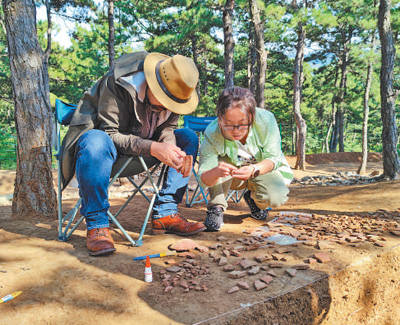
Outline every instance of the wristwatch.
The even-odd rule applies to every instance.
[[[256,165],[252,165],[253,169],[252,178],[254,178],[260,175],[260,167]]]

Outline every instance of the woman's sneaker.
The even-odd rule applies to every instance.
[[[205,221],[204,224],[207,228],[206,232],[207,231],[212,232],[219,231],[221,227],[223,224],[223,217],[224,211],[222,207],[218,206],[213,206],[207,209],[207,216]]]
[[[249,190],[245,192],[244,197],[245,201],[249,207],[251,212],[251,217],[257,220],[265,220],[268,216],[268,209],[262,209],[258,208],[256,204],[252,198],[251,197],[251,193]]]

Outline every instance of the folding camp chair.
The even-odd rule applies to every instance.
[[[186,198],[185,203],[187,207],[192,207],[194,204],[204,202],[208,205],[208,197],[209,193],[205,191],[200,182],[199,177],[195,169],[196,163],[198,164],[197,157],[194,157],[195,161],[195,164],[193,165],[192,172],[197,184],[195,189],[191,196],[189,194],[189,186],[187,187],[186,192]],[[189,115],[184,115],[184,127],[191,129],[197,133],[201,142],[202,137],[204,132],[206,128],[216,117],[197,117]]]
[[[166,170],[166,166],[162,165],[161,171],[157,182],[154,181],[153,176],[161,163],[158,163],[149,169],[142,156],[137,156],[145,172],[145,177],[138,185],[131,176],[126,176],[135,189],[118,211],[113,215],[109,210],[107,213],[111,222],[113,222],[121,231],[127,240],[134,246],[141,246],[143,237],[155,200],[159,193]],[[61,125],[68,126],[77,107],[77,105],[66,103],[56,98],[55,112],[56,128],[55,154],[58,164],[58,239],[62,241],[68,240],[76,228],[80,225],[85,216],[82,216],[73,224],[81,204],[82,199],[79,199],[73,208],[63,217],[62,204],[61,175],[61,163],[60,156],[61,144],[60,129]],[[135,242],[118,221],[117,217],[134,197],[138,192],[150,203],[138,238]],[[134,157],[129,157],[123,164],[112,178],[109,184],[109,188],[124,171]],[[148,180],[152,187],[154,192],[151,199],[145,194],[142,188]]]

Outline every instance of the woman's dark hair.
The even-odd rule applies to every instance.
[[[216,109],[218,118],[223,117],[228,110],[232,108],[239,108],[249,116],[249,124],[252,124],[254,120],[256,103],[255,99],[253,95],[249,89],[233,86],[235,87],[224,89],[219,96]]]

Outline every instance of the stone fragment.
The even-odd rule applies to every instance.
[[[240,245],[233,247],[234,250],[240,251],[245,250],[245,247]]]
[[[265,265],[262,265],[261,268],[261,270],[268,271],[269,269],[269,267]]]
[[[269,275],[273,277],[277,277],[277,275],[273,270],[270,270],[266,273]]]
[[[234,270],[236,268],[232,265],[228,264],[229,265],[225,265],[223,268],[223,271],[228,272],[230,272]]]
[[[275,252],[279,254],[288,253],[292,251],[293,250],[289,247],[280,247],[276,249],[275,248]]]
[[[259,280],[257,280],[254,282],[254,286],[257,291],[259,291],[267,287],[267,284],[266,283]]]
[[[323,252],[319,253],[315,253],[313,256],[313,258],[314,258],[320,263],[325,263],[330,262],[331,259],[330,258],[326,253],[322,253]]]
[[[249,289],[249,284],[245,281],[239,281],[237,284],[238,287],[242,289],[247,290]]]
[[[285,271],[289,276],[294,277],[295,277],[297,270],[295,269],[288,268],[290,269],[286,269]]]
[[[256,263],[247,259],[242,259],[239,264],[243,269],[247,269],[251,268],[251,267],[256,265]]]
[[[178,251],[179,252],[192,250],[199,246],[196,242],[190,239],[185,238],[185,239],[180,240],[170,245],[169,244],[169,249]]]
[[[237,286],[235,286],[231,288],[226,292],[229,294],[235,293],[236,292],[240,290],[241,289]]]
[[[182,268],[177,266],[172,266],[165,269],[169,272],[174,273],[178,272],[182,270]]]
[[[213,245],[208,246],[210,247],[208,248],[215,250],[220,247],[221,247],[223,246],[219,243],[217,243]]]
[[[218,262],[218,266],[223,266],[229,263],[228,262],[228,261],[226,257],[220,257]]]
[[[258,255],[260,256],[256,256],[255,259],[257,262],[261,263],[267,260],[268,259],[266,255]]]
[[[272,276],[268,275],[264,275],[266,276],[261,277],[260,280],[265,283],[268,284],[273,281],[273,280]]]
[[[308,240],[302,243],[305,245],[308,246],[314,246],[317,244],[315,243],[317,242]]]
[[[386,245],[384,244],[379,242],[375,242],[374,245],[379,247],[383,247]]]
[[[316,242],[318,243],[317,244],[316,247],[320,250],[326,250],[334,248],[334,244],[331,242],[327,240],[320,240]]]
[[[227,239],[227,238],[223,236],[221,236],[217,237],[217,240],[220,241],[226,241]]]
[[[258,272],[259,274],[260,268],[259,266],[254,266],[252,267],[248,270],[248,274],[251,275],[256,275]]]
[[[228,276],[230,278],[236,279],[241,278],[245,276],[246,276],[246,271],[233,271],[229,273]]]
[[[400,238],[400,230],[390,230],[390,233],[396,236],[399,236]]]
[[[189,288],[189,286],[186,280],[181,280],[179,284],[182,288],[187,289]]]

